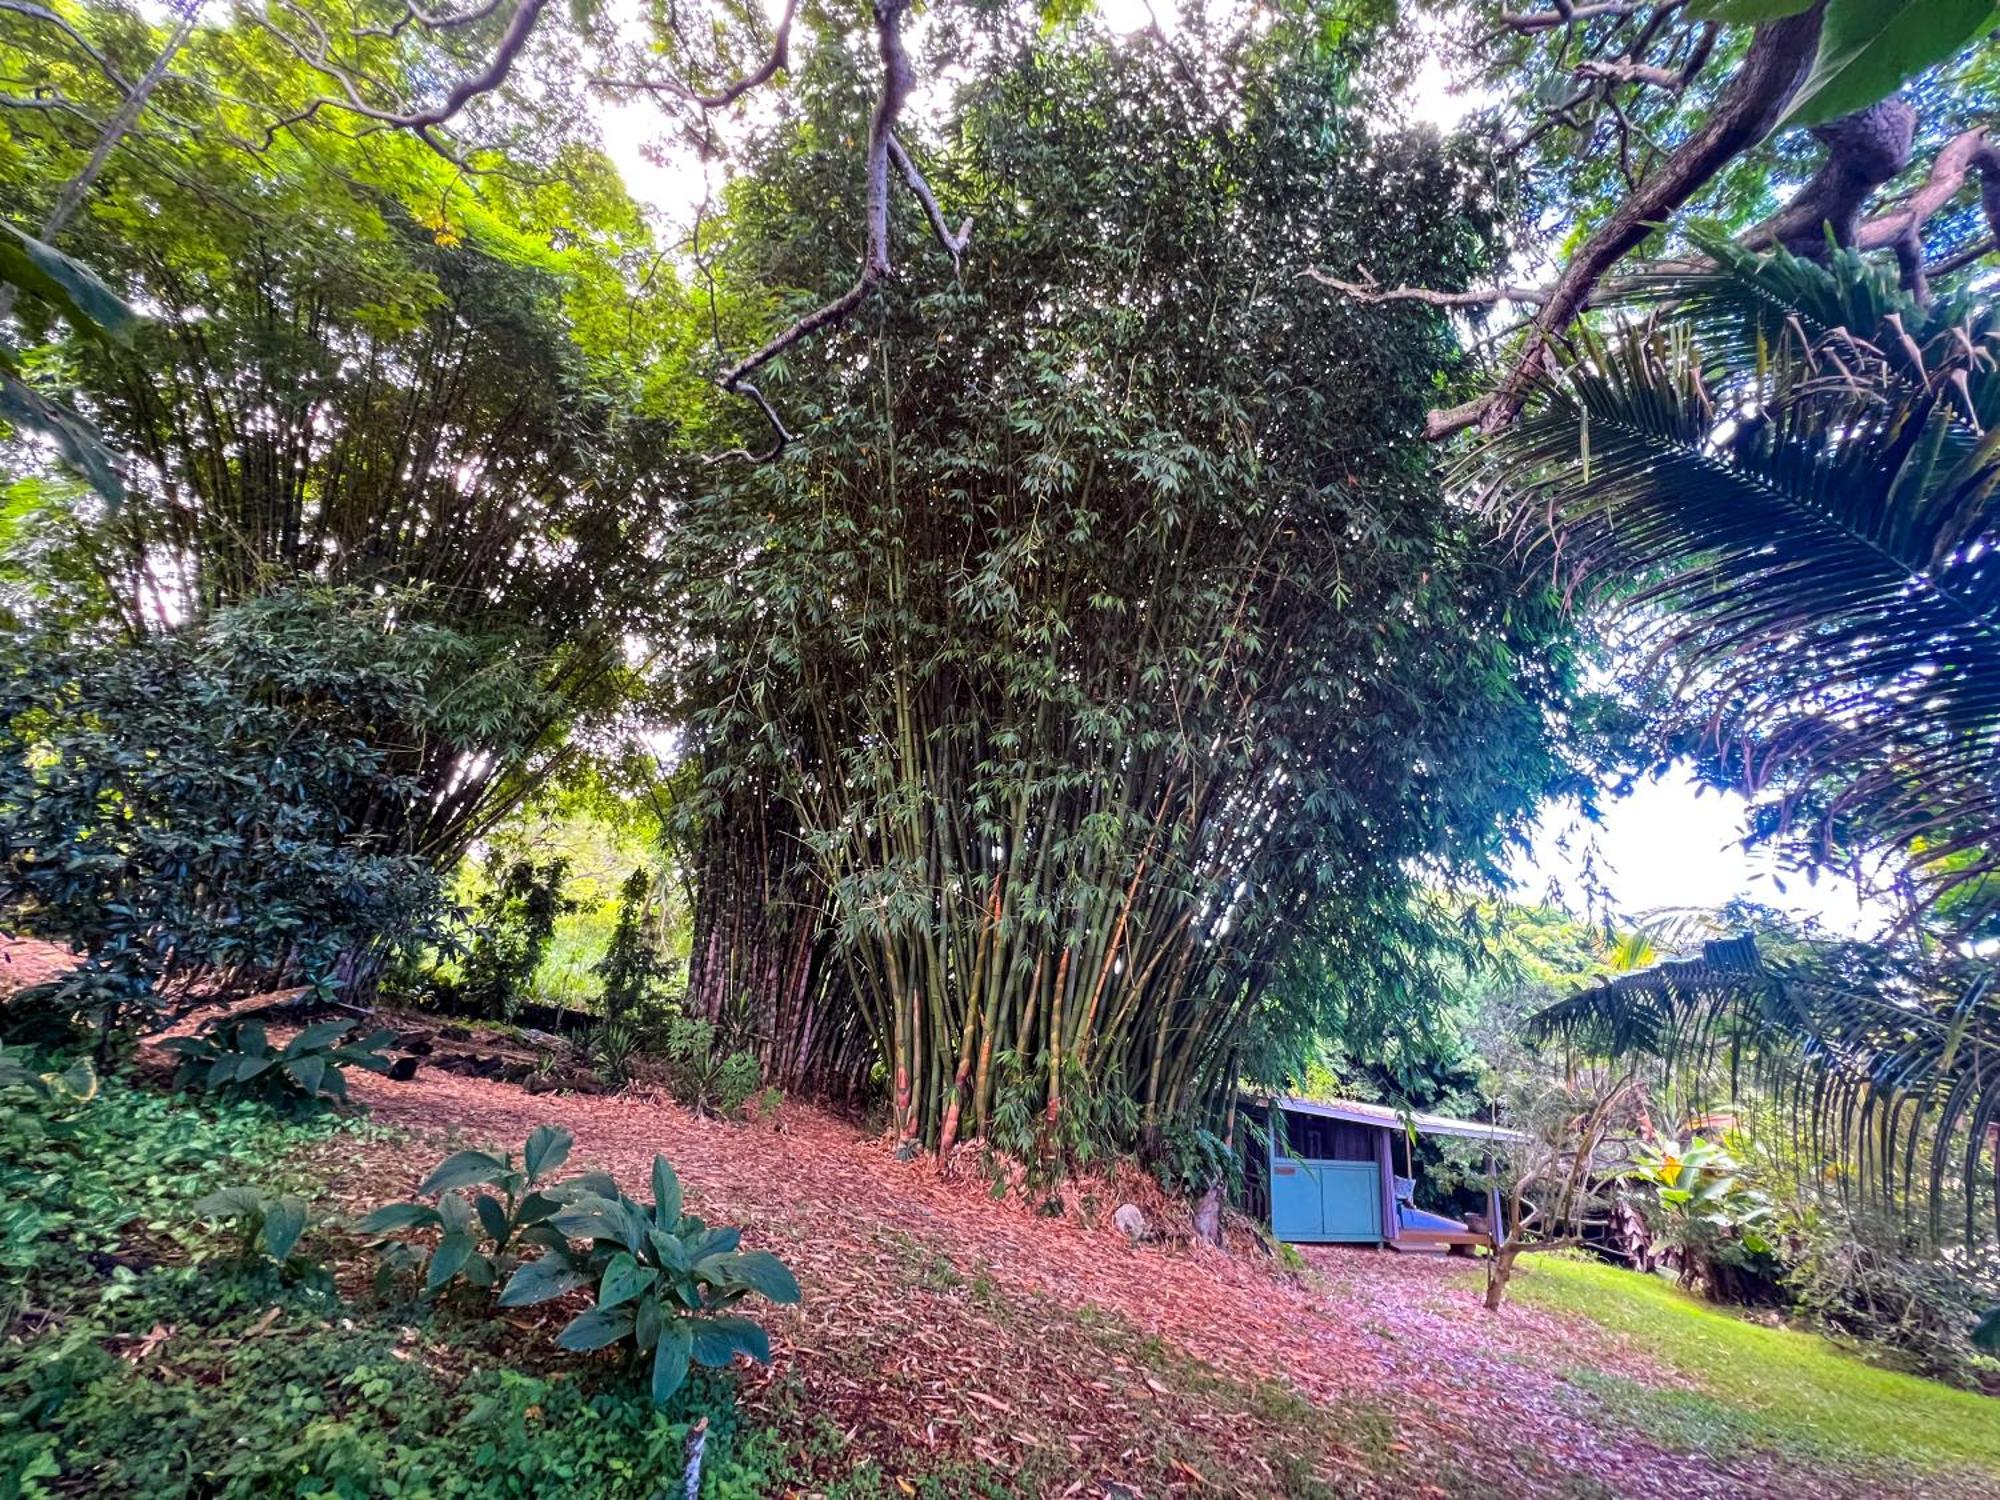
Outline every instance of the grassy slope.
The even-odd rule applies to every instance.
[[[1550,1257],[1534,1260],[1514,1281],[1512,1292],[1523,1302],[1584,1315],[1619,1333],[1689,1380],[1690,1388],[1662,1390],[1594,1371],[1573,1371],[1571,1377],[1663,1441],[1713,1451],[1758,1446],[1838,1460],[1885,1461],[1922,1467],[1975,1466],[2000,1475],[2000,1401],[1866,1364],[1817,1335],[1756,1324],[1700,1302],[1660,1279],[1590,1261]]]

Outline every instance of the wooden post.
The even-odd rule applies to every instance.
[[[1376,1128],[1377,1160],[1383,1211],[1382,1230],[1384,1242],[1394,1246],[1399,1238],[1400,1232],[1396,1207],[1392,1151],[1389,1126]]]

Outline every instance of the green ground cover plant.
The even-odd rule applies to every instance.
[[[1815,1334],[1753,1322],[1682,1293],[1665,1280],[1578,1258],[1551,1256],[1516,1274],[1515,1297],[1528,1304],[1584,1316],[1626,1337],[1687,1381],[1674,1389],[1657,1389],[1619,1378],[1581,1371],[1583,1382],[1638,1425],[1671,1443],[1710,1449],[1756,1447],[1845,1461],[1879,1461],[1934,1470],[1963,1464],[2000,1469],[2000,1420],[1991,1398],[1868,1364]]]
[[[114,1076],[90,1096],[34,1089],[13,1073],[39,1077],[18,1059],[0,1088],[0,1254],[10,1295],[0,1307],[0,1500],[79,1493],[113,1496],[531,1496],[553,1492],[648,1498],[686,1466],[689,1432],[706,1422],[700,1495],[715,1500],[770,1494],[786,1450],[775,1436],[741,1426],[732,1375],[697,1368],[664,1407],[611,1363],[580,1362],[503,1320],[413,1295],[407,1282],[372,1291],[366,1250],[325,1208],[322,1160],[389,1141],[376,1127],[327,1115],[287,1120],[256,1104],[161,1094]]]

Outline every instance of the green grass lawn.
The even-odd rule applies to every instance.
[[[1572,1378],[1652,1435],[1670,1444],[1713,1452],[1742,1448],[1771,1448],[1814,1457],[1909,1464],[1928,1468],[1973,1466],[2000,1474],[2000,1400],[1866,1364],[1818,1335],[1754,1323],[1694,1299],[1661,1279],[1584,1259],[1536,1257],[1517,1272],[1509,1293],[1525,1304],[1583,1315],[1622,1335],[1691,1382],[1686,1389],[1661,1389],[1597,1371],[1571,1371]]]

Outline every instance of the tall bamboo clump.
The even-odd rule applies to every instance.
[[[1029,41],[967,91],[932,173],[979,210],[975,252],[959,282],[917,279],[860,326],[802,357],[785,399],[819,415],[806,455],[754,471],[692,507],[688,611],[710,655],[700,734],[713,778],[765,766],[795,821],[799,866],[825,901],[826,961],[884,1066],[895,1134],[942,1152],[973,1136],[1021,1154],[1080,1156],[1190,1122],[1227,1097],[1288,956],[1302,943],[1398,942],[1418,879],[1477,867],[1555,774],[1543,713],[1570,688],[1547,601],[1513,598],[1514,583],[1430,481],[1414,433],[1449,349],[1443,330],[1324,300],[1294,274],[1305,263],[1351,264],[1365,241],[1376,274],[1434,281],[1474,270],[1482,245],[1462,206],[1467,186],[1430,145],[1370,138],[1344,104],[1343,61],[1289,36],[1202,76],[1149,41],[1113,48],[1076,33]],[[776,160],[738,207],[736,253],[768,278],[774,258],[804,286],[831,283],[844,259],[837,242],[801,240],[799,224],[837,225],[849,184],[822,154],[803,150]],[[808,80],[801,139],[815,138],[840,91]]]

